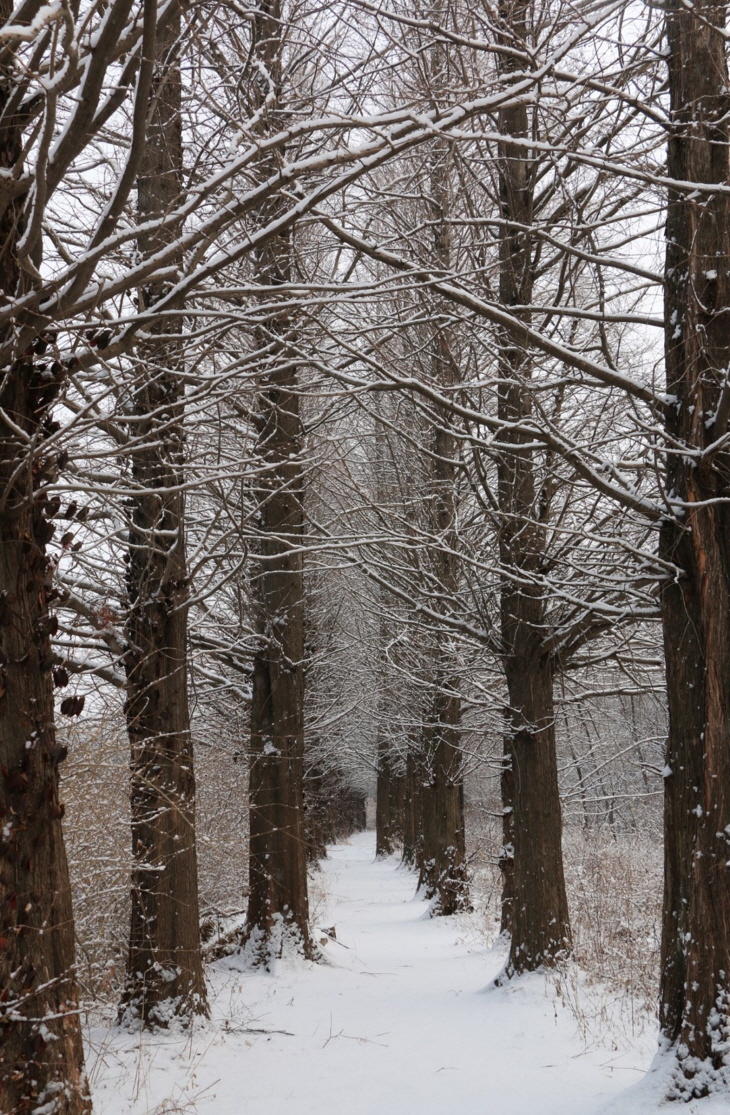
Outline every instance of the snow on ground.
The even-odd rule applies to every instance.
[[[89,1069],[96,1115],[291,1115],[559,1115],[595,1115],[609,1104],[612,1115],[641,1115],[658,1110],[652,1078],[642,1079],[655,1049],[656,1033],[647,1030],[633,1042],[604,1030],[598,1041],[587,1038],[587,1024],[552,981],[538,973],[499,989],[489,986],[505,961],[501,948],[486,949],[471,918],[427,919],[425,902],[413,899],[414,877],[391,860],[374,862],[374,834],[366,832],[331,850],[316,880],[327,896],[314,924],[320,928],[336,927],[337,940],[323,947],[324,963],[315,965],[296,958],[279,962],[272,973],[247,971],[237,956],[216,963],[208,970],[213,1019],[188,1034],[141,1035],[97,1026],[89,1036]],[[682,1109],[709,1115],[730,1110],[716,1099]]]

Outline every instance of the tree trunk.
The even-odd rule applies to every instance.
[[[44,439],[58,428],[49,416],[66,369],[51,357],[38,361],[47,344],[41,339],[31,353],[18,353],[13,363],[3,369],[0,396],[0,534],[0,818],[0,1074],[0,1106],[4,1112],[24,1113],[53,1107],[54,1115],[81,1115],[91,1108],[85,1075],[75,970],[75,943],[70,883],[61,823],[64,808],[59,799],[59,767],[67,750],[56,742],[50,636],[58,626],[48,607],[58,595],[52,584],[56,560],[47,554],[59,501],[48,500],[47,485],[56,479],[64,455],[44,454]],[[4,302],[22,295],[27,288],[17,252],[24,225],[22,203],[10,203],[0,219],[0,295]],[[0,163],[6,175],[20,160],[23,143],[22,129],[13,122],[0,132]],[[0,102],[5,104],[15,88],[11,64],[0,72]],[[66,711],[80,713],[84,700],[67,697]],[[3,21],[10,19],[10,4],[3,4]],[[33,261],[37,268],[41,263],[39,251]]]
[[[531,662],[526,655],[509,656],[506,662],[508,686],[512,704],[512,729],[511,738],[514,822],[513,833],[514,850],[512,920],[512,933],[508,973],[528,971],[552,964],[570,951],[571,939],[561,846],[562,829],[560,799],[558,790],[552,669],[550,660],[538,654]]]
[[[316,863],[321,859],[327,858],[326,819],[327,805],[326,801],[325,776],[319,766],[315,766],[306,772],[304,783],[304,819],[305,837],[307,844],[307,855],[309,863]]]
[[[561,847],[562,824],[557,775],[553,694],[553,664],[542,648],[546,627],[546,602],[540,591],[538,575],[545,551],[545,529],[538,511],[534,453],[527,445],[528,437],[511,427],[531,417],[531,358],[505,331],[500,338],[498,416],[509,426],[500,436],[501,451],[498,460],[498,492],[500,516],[500,560],[506,573],[501,586],[501,624],[502,652],[510,705],[513,782],[513,928],[507,974],[533,969],[551,963],[568,952],[571,940]],[[528,113],[525,104],[516,104],[500,111],[499,181],[502,223],[500,230],[500,301],[506,306],[529,306],[533,283],[530,233],[534,184],[532,159],[517,140],[529,138]],[[506,42],[527,42],[527,5],[524,0],[507,1],[500,9]],[[502,63],[506,76],[517,63],[509,60]],[[508,874],[503,880],[507,886],[512,880]]]
[[[166,1026],[174,1017],[187,1018],[193,1013],[208,1014],[200,944],[195,822],[195,786],[187,688],[187,579],[184,518],[184,389],[180,376],[183,357],[179,319],[168,319],[151,330],[161,338],[148,341],[138,349],[139,377],[133,395],[132,504],[127,585],[129,608],[126,627],[127,725],[131,748],[132,874],[132,906],[126,979],[120,1014],[127,1022],[138,1018],[145,1024]],[[138,210],[141,221],[159,219],[180,200],[183,169],[180,71],[173,54],[181,28],[178,15],[158,43],[146,145],[138,177]],[[147,257],[175,239],[182,230],[177,226],[139,236],[139,253]],[[160,284],[140,290],[140,304],[150,306],[166,292]]]
[[[505,731],[503,739],[503,755],[500,776],[500,785],[502,808],[502,844],[500,853],[499,864],[502,880],[500,933],[511,936],[514,931],[514,898],[515,890],[514,867],[515,854],[514,847],[514,780],[511,729],[508,721],[505,725]],[[509,708],[506,715],[509,719]]]
[[[447,916],[470,907],[466,867],[461,766],[462,759],[458,731],[449,722],[449,711],[439,709],[436,723],[427,727],[425,734],[425,758],[426,772],[421,789],[421,800],[423,840],[419,882],[426,898],[432,900],[432,914]],[[456,703],[456,699],[452,697],[444,701]]]
[[[678,1090],[685,1098],[706,1093],[730,1077],[727,1036],[730,1025],[730,592],[730,459],[726,446],[706,451],[726,435],[729,409],[730,323],[726,309],[730,303],[730,200],[726,194],[702,194],[677,188],[669,191],[665,296],[668,433],[673,445],[685,445],[687,453],[668,453],[666,493],[684,505],[661,526],[661,557],[681,567],[683,574],[663,587],[662,600],[669,712],[665,790],[665,884],[662,936],[660,1019],[663,1033],[678,1044]],[[702,3],[687,6],[671,0],[667,14],[669,80],[673,128],[668,145],[668,170],[671,178],[700,183],[728,185],[728,84],[724,4]]]
[[[420,883],[427,897],[433,900],[432,914],[448,916],[469,906],[465,848],[460,733],[461,705],[458,676],[449,634],[444,629],[436,629],[434,695],[424,737],[424,782],[421,795],[423,842]],[[453,417],[447,408],[437,408],[434,424],[430,468],[429,530],[433,540],[430,571],[446,612],[459,588],[459,570],[456,516],[457,443],[452,429]],[[433,210],[434,254],[437,266],[447,271],[451,266],[450,203],[450,145],[438,141],[431,151],[430,185]],[[432,379],[440,389],[451,390],[461,377],[452,348],[453,338],[445,325],[439,322],[436,308],[431,360]],[[433,60],[433,88],[437,92],[445,80],[446,61],[440,48],[436,48]]]
[[[393,854],[395,846],[393,827],[393,809],[392,794],[394,777],[391,768],[390,750],[387,738],[382,734],[378,743],[378,762],[376,786],[376,857],[386,857]]]
[[[404,788],[403,850],[402,857],[403,864],[412,868],[418,865],[419,854],[418,849],[422,842],[421,825],[421,816],[419,792],[419,781],[417,773],[418,760],[411,746],[407,755]]]
[[[260,535],[257,547],[258,567],[254,583],[258,641],[255,653],[251,718],[250,824],[250,876],[246,939],[264,963],[282,950],[285,936],[293,936],[309,954],[308,899],[303,813],[304,752],[303,687],[304,631],[302,555],[292,549],[303,535],[301,491],[301,434],[295,370],[287,366],[271,372],[259,395],[260,426],[258,440],[259,459],[263,465],[257,493]]]
[[[10,370],[0,397],[0,406],[36,443],[34,458],[9,424],[0,421],[0,483],[7,497],[0,514],[0,746],[2,786],[0,860],[1,945],[0,953],[0,1105],[3,1111],[25,1113],[55,1101],[54,1115],[78,1115],[91,1109],[85,1077],[75,969],[75,940],[70,883],[61,824],[64,808],[59,799],[59,767],[67,751],[55,739],[51,635],[57,623],[48,606],[57,594],[52,587],[54,562],[47,557],[46,546],[53,532],[52,507],[43,488],[55,476],[57,455],[42,457],[43,425],[51,402],[40,366],[22,358]],[[3,256],[2,290],[15,294],[9,251]],[[11,477],[25,457],[28,464]],[[7,245],[7,226],[0,233]]]
[[[405,812],[405,773],[396,774],[391,771],[391,833],[394,843],[402,847]]]
[[[307,856],[303,811],[304,753],[304,587],[301,545],[303,534],[303,440],[301,424],[297,365],[286,349],[286,337],[295,327],[287,310],[275,312],[256,329],[256,341],[270,367],[261,370],[256,406],[258,479],[256,483],[258,538],[255,547],[254,603],[258,638],[254,661],[251,725],[249,902],[244,934],[250,953],[264,965],[281,952],[287,938],[308,955],[312,955],[308,919]],[[261,72],[268,74],[276,91],[281,91],[283,36],[282,10],[279,0],[266,0],[256,10],[252,30],[251,108],[263,111],[262,129],[267,129],[267,112],[281,110],[262,107],[270,87],[261,83]],[[256,255],[256,278],[265,288],[292,281],[292,250],[289,233],[271,237]],[[261,214],[262,223],[270,222],[284,203],[274,197]],[[274,171],[271,158],[262,163],[262,175]]]

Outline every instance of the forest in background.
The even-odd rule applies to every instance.
[[[689,1100],[730,1089],[730,320],[730,133],[724,4],[668,0],[662,8],[616,0],[450,0],[446,3],[288,0],[22,0],[0,27],[0,904],[0,1105],[5,1112],[76,1115],[90,1111],[80,1017],[98,1002],[116,1002],[120,1024],[155,1030],[208,1015],[204,959],[235,949],[263,968],[291,948],[318,961],[307,874],[331,843],[365,827],[367,798],[374,798],[377,856],[399,853],[435,918],[480,909],[488,941],[501,932],[511,944],[501,983],[575,959],[593,976],[657,1011],[662,1037],[675,1051],[670,1098]]]

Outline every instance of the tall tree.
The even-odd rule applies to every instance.
[[[389,611],[387,594],[381,590],[377,595],[379,618],[378,661],[375,668],[378,681],[379,701],[376,749],[376,813],[375,817],[376,857],[386,857],[394,854],[403,834],[403,799],[404,783],[402,765],[396,742],[398,713],[403,694],[393,689],[391,670],[397,665],[398,651],[395,635],[397,620]],[[378,448],[376,458],[376,484],[379,502],[384,506],[391,504],[395,485],[394,471],[388,450],[392,448],[381,430],[377,428],[375,441]]]
[[[0,370],[0,673],[0,776],[2,780],[0,861],[0,1106],[9,1113],[51,1109],[59,1115],[83,1115],[91,1106],[86,1083],[74,962],[75,943],[70,884],[61,823],[64,810],[59,798],[59,767],[67,752],[56,740],[50,637],[58,625],[49,607],[58,594],[53,587],[54,562],[47,551],[59,502],[48,499],[47,486],[55,481],[61,462],[57,450],[44,444],[56,430],[50,411],[63,383],[65,367],[51,357],[39,359],[48,346],[48,338],[18,345],[18,331],[12,319],[0,332],[0,342],[7,355]],[[23,195],[13,198],[4,195],[0,207],[0,300],[6,308],[32,288],[41,260],[40,240],[29,238]],[[24,131],[34,114],[21,104],[24,85],[13,50],[4,44],[0,53],[0,165],[6,178],[16,174],[24,146]],[[82,711],[82,699],[67,698],[66,711]],[[6,23],[11,17],[11,3],[2,3],[0,18]]]
[[[509,707],[505,709],[502,759],[500,769],[500,794],[502,810],[502,840],[499,859],[499,865],[502,884],[500,906],[500,933],[512,937],[514,928],[515,878],[514,835],[514,784],[512,750],[511,711]]]
[[[297,361],[288,350],[295,326],[292,314],[273,300],[254,332],[261,359],[255,418],[259,472],[255,484],[258,536],[255,542],[253,585],[257,638],[254,660],[251,716],[249,904],[244,934],[250,950],[264,963],[290,938],[310,954],[306,840],[304,828],[304,587],[302,547],[303,529],[303,445]],[[278,0],[266,0],[256,8],[252,24],[250,92],[252,110],[262,118],[256,129],[264,133],[282,119],[282,87],[285,40],[282,7]],[[255,256],[255,280],[267,289],[291,282],[293,266],[291,236],[288,231],[270,237]],[[259,217],[262,224],[275,220],[289,203],[275,196]],[[278,165],[276,158],[262,158],[261,175],[272,174]]]
[[[51,636],[58,624],[49,606],[58,594],[53,587],[54,564],[46,549],[55,530],[51,519],[58,508],[45,489],[57,478],[59,454],[43,446],[54,427],[49,412],[60,385],[61,366],[20,354],[4,368],[0,397],[0,473],[3,495],[0,511],[0,659],[3,678],[0,693],[0,750],[3,834],[0,843],[0,893],[2,945],[0,952],[0,1103],[5,1112],[24,1112],[50,1105],[61,1115],[78,1115],[91,1109],[85,1076],[75,969],[75,944],[70,882],[61,824],[64,808],[59,796],[59,768],[68,751],[55,738]],[[19,212],[10,206],[2,218],[0,233],[4,247],[0,275],[0,290],[5,300],[18,296],[25,284],[15,248],[22,229]],[[18,135],[6,128],[0,130],[0,144],[14,156]],[[83,698],[66,697],[61,711],[81,712]]]
[[[386,857],[393,854],[400,836],[397,821],[397,805],[396,801],[398,777],[394,770],[394,758],[385,725],[380,724],[376,760],[377,765],[376,782],[376,857]]]
[[[173,1019],[208,1013],[201,952],[195,831],[195,784],[188,698],[187,623],[188,580],[186,566],[184,486],[184,383],[181,374],[185,357],[179,315],[157,321],[137,352],[130,418],[132,503],[127,574],[128,607],[125,661],[127,698],[125,708],[131,749],[132,905],[126,980],[121,1010],[124,1017],[140,1016],[144,1024],[166,1025]],[[180,202],[183,174],[180,50],[181,19],[178,11],[151,48],[157,57],[149,97],[146,140],[138,177],[138,215],[143,228],[148,221],[151,231],[140,231],[137,246],[145,259],[180,239],[180,222],[161,222]],[[147,309],[168,292],[169,284],[154,281],[139,289],[140,305]]]
[[[427,897],[433,899],[433,913],[448,916],[468,905],[460,723],[461,717],[460,683],[451,634],[437,623],[434,632],[433,695],[424,726],[419,794],[422,840],[420,880]],[[430,472],[427,506],[431,574],[434,584],[432,590],[440,609],[447,609],[459,588],[459,562],[456,520],[457,443],[453,428],[454,419],[448,408],[436,407],[431,435]],[[429,196],[432,208],[433,258],[436,269],[447,271],[451,268],[451,145],[439,140],[429,151]],[[448,395],[460,380],[455,344],[443,303],[433,306],[433,334],[431,338],[431,378]],[[430,82],[434,97],[440,100],[447,85],[447,60],[443,46],[432,47]]]
[[[420,873],[423,856],[422,849],[421,805],[420,800],[421,780],[420,768],[421,752],[419,738],[413,745],[408,748],[404,781],[403,853],[402,858],[404,865],[411,868],[417,868]]]
[[[668,464],[665,489],[677,512],[663,519],[659,554],[683,572],[663,585],[662,601],[669,710],[669,726],[665,775],[665,878],[661,970],[661,1026],[668,1038],[678,1043],[681,1093],[700,1096],[728,1077],[727,1035],[730,1024],[730,747],[730,456],[727,435],[730,410],[730,323],[727,316],[730,288],[727,260],[730,254],[729,131],[727,113],[726,11],[724,2],[699,2],[689,6],[670,0],[666,18],[671,115],[667,167],[674,184],[668,197],[665,290]]]
[[[544,642],[547,633],[545,592],[538,579],[545,552],[545,518],[536,475],[535,454],[525,427],[532,415],[531,362],[529,351],[507,330],[501,335],[498,374],[498,416],[504,424],[498,459],[499,541],[502,576],[500,595],[502,658],[509,697],[509,720],[502,788],[512,794],[503,804],[511,831],[515,857],[504,874],[505,903],[511,910],[511,942],[508,971],[530,970],[553,962],[568,951],[571,938],[563,867],[561,806],[558,787],[553,686],[554,659]],[[499,183],[501,217],[499,247],[499,299],[505,307],[528,307],[532,303],[533,257],[532,225],[535,163],[525,145],[531,133],[527,105],[518,102],[500,110]],[[522,0],[507,0],[500,8],[503,44],[521,52],[527,45],[529,4]],[[521,66],[515,54],[506,53],[502,65],[507,82]],[[529,310],[516,312],[516,316],[529,321]]]

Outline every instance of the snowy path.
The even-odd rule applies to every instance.
[[[391,862],[373,862],[374,835],[366,832],[331,850],[318,882],[329,894],[324,913],[316,917],[316,926],[336,926],[337,940],[324,948],[327,964],[283,961],[273,974],[242,971],[235,958],[216,964],[210,973],[214,1020],[191,1037],[145,1036],[97,1029],[91,1036],[90,1071],[97,1115],[199,1112],[203,1115],[530,1115],[594,1115],[610,1098],[635,1082],[647,1067],[656,1039],[648,1032],[634,1048],[603,1046],[586,1051],[575,1017],[537,975],[501,990],[485,989],[501,967],[502,956],[481,946],[467,918],[424,920],[425,903],[413,900],[414,877]]]

